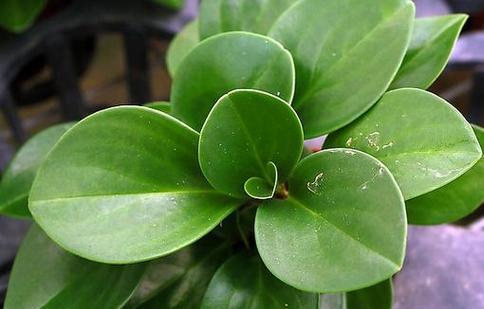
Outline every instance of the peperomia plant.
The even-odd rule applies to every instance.
[[[3,179],[0,200],[2,213],[27,217],[30,211],[35,223],[24,242],[15,262],[6,301],[6,308],[70,307],[99,308],[390,308],[392,302],[391,277],[401,269],[404,258],[407,224],[437,224],[456,220],[472,212],[483,200],[482,129],[472,126],[448,103],[425,90],[437,77],[445,65],[466,16],[458,15],[415,20],[413,3],[406,0],[302,0],[298,1],[204,0],[199,17],[175,38],[167,58],[173,81],[170,103],[157,103],[142,107],[124,106],[107,109],[90,116],[69,128],[62,126],[35,137],[17,155]],[[304,140],[328,134],[323,150],[313,154],[304,151]],[[29,163],[38,149],[39,159]]]

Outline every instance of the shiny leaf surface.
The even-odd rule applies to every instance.
[[[273,177],[268,173],[267,164],[272,161],[277,168],[279,181],[284,181],[289,175],[297,163],[301,155],[303,147],[303,137],[302,128],[296,114],[288,104],[273,95],[254,90],[235,90],[222,97],[211,111],[201,131],[199,150],[199,159],[202,171],[209,182],[218,190],[234,196],[241,197],[247,196],[244,190],[244,184],[249,178],[256,177],[264,179],[272,186]]]
[[[180,65],[173,81],[171,100],[173,107],[173,115],[183,121],[196,130],[200,130],[207,116],[215,103],[229,91],[242,88],[263,90],[279,97],[287,102],[292,102],[295,81],[294,66],[290,53],[278,43],[270,38],[255,34],[240,32],[232,32],[218,35],[205,40],[196,46],[185,58]]]
[[[70,254],[52,242],[38,226],[33,225],[24,240],[17,255],[11,275],[5,303],[5,309],[56,308],[68,309],[73,308],[120,308],[129,298],[136,288],[145,270],[145,265],[141,264],[117,266],[91,262]]]
[[[376,106],[357,121],[335,133],[331,134],[325,142],[325,147],[346,147],[358,149],[372,155],[383,162],[390,170],[397,180],[406,200],[424,194],[440,187],[459,177],[474,165],[481,158],[481,150],[472,128],[458,111],[444,100],[426,91],[415,89],[399,89],[387,93]]]
[[[74,123],[56,125],[37,134],[28,141],[17,153],[9,165],[0,183],[0,214],[23,218],[31,216],[28,208],[28,197],[30,190],[38,169],[48,153],[60,138]]]
[[[125,308],[138,308],[142,309],[159,308],[199,308],[203,297],[211,279],[219,267],[229,256],[231,252],[229,244],[209,235],[192,245],[163,258],[150,262],[144,277],[136,292],[128,304]]]
[[[90,116],[68,131],[54,148],[39,171],[31,192],[29,207],[36,222],[57,242],[66,249],[83,257],[97,261],[120,264],[147,260],[166,255],[192,243],[207,233],[238,206],[238,202],[214,191],[205,180],[200,170],[197,159],[198,134],[177,120],[163,113],[144,107],[125,107],[107,109]]]
[[[471,169],[461,176],[450,183],[434,191],[410,200],[406,202],[407,213],[409,223],[414,224],[439,224],[451,222],[458,220],[470,214],[477,208],[484,203],[484,160],[482,157]],[[474,131],[479,141],[482,151],[484,151],[484,129],[475,126]]]
[[[301,308],[314,309],[318,308],[318,295],[313,293],[309,293],[298,290],[285,284],[273,276],[266,268],[258,256],[250,256],[243,254],[239,254],[229,259],[216,273],[211,281],[203,300],[201,309],[221,308],[232,309],[269,308]]]
[[[302,290],[325,293],[345,291],[367,287],[393,275],[401,268],[404,256],[406,233],[406,219],[403,198],[397,184],[387,168],[374,158],[362,152],[346,149],[330,149],[308,156],[299,163],[288,184],[289,198],[282,200],[272,200],[264,203],[258,208],[255,225],[256,242],[258,250],[265,264],[274,275],[286,283]]]
[[[200,38],[206,38],[223,32],[236,31],[244,31],[262,34],[267,34],[270,28],[279,16],[291,5],[297,0],[240,0],[236,1],[230,0],[205,0],[201,2],[200,11]]]
[[[390,279],[369,287],[354,291],[336,294],[325,294],[321,295],[320,304],[320,309],[376,309],[374,308],[383,309],[391,309],[392,307],[393,294],[392,287],[392,281]]]
[[[462,14],[454,15],[442,16],[417,19],[415,23],[412,38],[406,55],[404,59],[403,63],[390,87],[392,89],[409,87],[426,89],[435,81],[442,71],[447,63],[459,34],[468,16]]]
[[[297,80],[294,106],[303,124],[306,138],[320,136],[340,128],[356,119],[373,105],[381,97],[392,81],[403,59],[410,37],[414,14],[414,7],[411,1],[404,0],[302,0],[287,10],[274,25],[269,35],[284,45],[294,57]]]
[[[171,43],[167,51],[166,61],[168,70],[171,77],[174,77],[177,70],[179,66],[182,61],[189,53],[199,42],[198,25],[198,20],[194,20],[186,25],[175,37]]]

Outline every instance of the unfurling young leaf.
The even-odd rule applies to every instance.
[[[55,125],[39,133],[30,139],[17,153],[10,163],[0,183],[0,214],[5,215],[22,218],[27,218],[31,216],[28,207],[28,198],[30,190],[38,169],[48,153],[61,137],[74,123]]]
[[[303,147],[303,138],[302,127],[296,114],[288,104],[275,96],[257,90],[235,90],[222,97],[214,107],[208,117],[201,131],[199,150],[199,159],[201,168],[208,181],[218,190],[236,197],[248,197],[243,185],[252,177],[256,177],[266,182],[271,192],[275,184],[273,170],[266,166],[271,162],[276,166],[278,180],[283,183],[292,171],[300,158]],[[280,143],[283,137],[284,142]]]
[[[30,209],[35,220],[55,241],[68,250],[85,258],[102,262],[117,263],[132,263],[151,259],[171,253],[201,238],[216,226],[238,206],[239,202],[213,190],[205,180],[199,168],[197,157],[198,133],[166,114],[144,107],[117,107],[102,111],[88,117],[69,130],[54,148],[39,171],[30,196]]]

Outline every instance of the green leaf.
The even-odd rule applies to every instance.
[[[247,180],[244,185],[244,189],[247,194],[251,197],[257,199],[268,199],[273,197],[275,193],[278,183],[278,171],[276,166],[273,162],[269,162],[266,167],[266,174],[269,180],[259,177],[252,177]]]
[[[229,244],[213,237],[207,236],[194,244],[163,258],[151,262],[140,285],[128,304],[124,309],[133,308],[140,308],[144,309],[155,308],[199,308],[203,297],[211,279],[221,264],[227,259],[231,252]]]
[[[390,87],[391,89],[410,87],[425,89],[429,87],[437,78],[443,70],[447,63],[460,32],[467,18],[467,15],[460,14],[454,15],[421,18],[416,20],[410,45],[402,65]]]
[[[0,3],[0,25],[8,30],[15,32],[21,32],[27,29],[33,23],[44,7],[46,2],[45,0],[2,0]]]
[[[177,70],[179,66],[182,61],[189,53],[199,42],[198,25],[198,19],[196,19],[186,25],[175,37],[168,48],[167,53],[166,59],[168,71],[171,77],[174,77]]]
[[[17,255],[11,275],[5,303],[5,309],[50,308],[120,308],[129,298],[137,286],[145,270],[145,265],[141,264],[118,266],[96,263],[88,261],[73,255],[65,251],[52,242],[38,226],[33,225],[24,240]]]
[[[458,220],[468,215],[484,203],[484,160],[482,157],[474,166],[463,175],[446,185],[434,191],[410,200],[406,202],[407,213],[409,223],[426,225],[433,224],[439,224],[451,222]],[[484,151],[484,129],[475,126],[474,131],[480,143],[481,150]]]
[[[481,150],[472,128],[458,111],[444,100],[426,91],[406,88],[388,92],[375,107],[357,121],[335,133],[331,134],[325,142],[325,147],[342,147],[355,148],[370,154],[383,162],[390,170],[395,177],[403,193],[406,200],[424,194],[440,187],[459,177],[474,165],[481,158]]]
[[[302,0],[287,10],[274,25],[269,35],[284,45],[293,55],[296,67],[297,82],[294,106],[303,124],[306,138],[317,137],[340,128],[356,119],[373,105],[381,97],[392,81],[403,59],[410,37],[414,14],[414,5],[408,0],[328,0],[322,1]]]
[[[267,180],[268,184],[272,186],[273,177],[268,173],[267,164],[272,161],[276,166],[280,183],[285,181],[297,163],[301,155],[303,147],[303,137],[302,128],[297,116],[290,106],[280,99],[270,94],[255,90],[235,90],[222,97],[211,111],[201,131],[199,150],[199,159],[201,168],[208,181],[218,190],[237,197],[245,197],[244,184],[250,177],[258,177]]]
[[[144,106],[153,109],[160,111],[164,113],[169,114],[171,113],[171,105],[169,102],[161,101],[159,102],[154,102],[145,104]]]
[[[214,191],[205,180],[200,170],[197,157],[198,134],[185,125],[168,115],[145,107],[123,106],[102,111],[88,117],[68,131],[50,153],[38,173],[31,192],[29,207],[34,218],[50,237],[67,250],[90,260],[118,264],[129,263],[152,259],[166,255],[192,243],[206,234],[235,209],[239,202]]]
[[[287,102],[292,102],[295,81],[294,66],[290,53],[278,43],[270,38],[255,34],[240,32],[232,32],[218,35],[205,40],[195,47],[185,58],[180,65],[175,76],[173,83],[171,101],[173,105],[173,114],[196,130],[200,130],[208,114],[219,98],[232,90],[242,88],[263,90],[279,97]]]
[[[297,0],[240,0],[236,1],[230,0],[205,0],[201,2],[200,11],[200,38],[206,38],[223,32],[236,31],[244,31],[262,34],[267,34],[269,30],[278,17],[290,6]]]
[[[73,126],[73,122],[54,126],[43,131],[37,134],[28,141],[17,153],[9,165],[0,183],[0,214],[5,215],[22,218],[27,218],[31,216],[28,207],[28,197],[30,190],[38,169],[48,153],[66,131]]]
[[[318,308],[318,295],[297,290],[283,283],[273,276],[266,268],[258,256],[249,256],[245,254],[239,254],[229,259],[216,273],[211,282],[203,299],[201,309],[222,308],[232,309],[255,308]]]
[[[320,308],[323,309],[372,309],[376,308],[381,309],[391,309],[393,298],[392,283],[391,278],[375,285],[363,289],[350,292],[335,294],[325,294],[321,295]]]
[[[346,149],[330,149],[308,156],[299,163],[288,184],[289,198],[282,200],[273,200],[265,202],[258,208],[255,224],[255,233],[257,248],[265,264],[274,275],[286,283],[301,290],[324,293],[347,291],[366,287],[388,278],[401,269],[403,261],[406,237],[406,219],[403,198],[397,184],[387,168],[374,158],[362,152]]]

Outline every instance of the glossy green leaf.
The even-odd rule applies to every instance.
[[[0,183],[0,214],[23,218],[31,216],[28,208],[28,196],[38,169],[48,153],[59,139],[74,123],[56,125],[39,133],[30,139],[17,153],[9,165]]]
[[[262,34],[267,34],[269,30],[278,17],[290,6],[297,0],[240,0],[236,1],[230,0],[205,0],[201,2],[200,11],[200,38],[206,38],[223,32],[236,31],[244,31]]]
[[[376,309],[374,308],[383,309],[391,309],[393,298],[392,283],[391,278],[373,286],[358,290],[344,293],[334,294],[325,294],[321,295],[320,308],[323,309]]]
[[[382,161],[391,171],[397,180],[406,200],[427,193],[448,183],[463,174],[481,158],[481,150],[472,128],[458,111],[444,100],[426,91],[406,88],[388,92],[375,107],[357,121],[335,133],[331,134],[325,142],[325,147],[342,147],[355,148],[370,154]]]
[[[2,0],[0,3],[0,25],[8,30],[15,32],[21,32],[25,30],[33,23],[44,7],[46,2],[45,0]]]
[[[198,18],[185,26],[175,37],[171,43],[167,51],[166,60],[168,71],[171,77],[174,77],[177,70],[179,66],[182,61],[189,53],[199,42],[198,25]]]
[[[285,284],[273,276],[266,268],[258,256],[249,256],[245,254],[239,254],[229,259],[216,273],[211,281],[203,300],[201,309],[224,308],[228,309],[261,308],[295,308],[314,309],[318,308],[318,295],[313,293],[309,293],[298,290]]]
[[[145,104],[144,106],[153,109],[169,114],[171,113],[171,105],[169,102],[161,101],[159,102],[154,102]]]
[[[303,137],[302,128],[296,114],[289,105],[280,99],[270,94],[255,90],[235,90],[222,97],[211,111],[201,131],[199,150],[199,159],[201,168],[208,181],[218,190],[234,196],[245,197],[244,184],[251,177],[265,178],[270,185],[273,178],[268,173],[267,164],[272,161],[277,168],[279,181],[283,182],[289,175],[297,163],[301,155],[303,147]]]
[[[390,87],[391,89],[410,87],[425,89],[429,87],[438,77],[447,63],[459,34],[468,16],[461,14],[457,15],[453,15],[422,18],[417,19],[415,23],[411,42],[405,57],[403,63]]]
[[[297,82],[294,106],[303,124],[306,138],[316,137],[340,128],[356,119],[373,105],[381,97],[392,81],[403,59],[410,37],[414,14],[414,5],[408,0],[302,0],[286,11],[274,25],[269,35],[284,45],[293,55],[296,67]]]
[[[403,262],[406,237],[406,219],[403,198],[397,184],[387,168],[374,158],[360,151],[345,149],[330,149],[308,156],[299,163],[288,184],[289,198],[282,200],[273,200],[265,202],[258,208],[255,224],[255,232],[257,248],[265,264],[274,275],[289,285],[302,290],[325,293],[345,291],[363,288],[384,280],[400,270]]]
[[[52,242],[38,226],[33,225],[24,240],[17,255],[11,275],[5,303],[5,309],[56,308],[107,308],[120,308],[130,297],[138,285],[145,269],[145,265],[141,264],[118,266],[96,263],[88,261],[68,253]]]
[[[458,220],[468,215],[484,203],[484,160],[482,157],[471,169],[461,176],[448,184],[434,191],[410,200],[406,202],[407,214],[409,223],[414,224],[439,224],[451,222]],[[475,126],[474,131],[480,143],[481,150],[484,151],[484,129]]]
[[[173,114],[196,130],[200,130],[208,114],[219,98],[232,90],[241,88],[262,90],[277,96],[290,103],[293,97],[295,80],[294,64],[290,53],[274,40],[260,35],[242,32],[232,32],[218,35],[205,40],[195,47],[185,58],[180,65],[175,76],[173,83],[171,101],[173,105]]]
[[[276,166],[273,162],[269,162],[266,168],[267,172],[266,175],[268,176],[269,180],[259,177],[252,177],[247,180],[244,185],[244,189],[247,194],[251,197],[257,199],[268,199],[273,197],[275,193],[278,183],[278,171]]]
[[[140,285],[128,304],[124,309],[133,308],[152,309],[165,308],[199,308],[203,297],[211,279],[219,267],[229,256],[231,252],[229,244],[214,237],[208,236],[190,246],[163,258],[151,262]]]
[[[85,258],[103,262],[121,264],[152,259],[171,253],[197,240],[214,228],[218,223],[235,209],[239,202],[214,191],[205,180],[200,170],[197,159],[198,134],[177,120],[163,113],[145,107],[123,106],[102,111],[88,117],[76,125],[64,135],[48,156],[39,171],[31,191],[29,207],[34,218],[50,237],[66,249]]]

